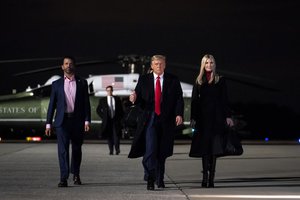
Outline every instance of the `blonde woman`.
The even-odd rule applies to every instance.
[[[189,157],[202,157],[202,165],[203,171],[202,187],[214,187],[214,182],[216,163],[216,158],[223,154],[223,150],[222,139],[226,126],[233,126],[233,123],[228,105],[227,94],[225,79],[216,73],[216,63],[214,57],[208,54],[202,58],[201,63],[200,72],[196,79],[193,89],[191,107],[191,125],[195,127],[195,132],[192,139],[192,142]]]

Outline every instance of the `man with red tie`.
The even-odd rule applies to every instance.
[[[165,188],[164,179],[166,157],[172,156],[174,143],[175,127],[183,123],[183,115],[184,105],[183,101],[182,90],[179,79],[175,76],[165,72],[166,62],[165,56],[159,55],[154,55],[151,59],[151,68],[153,72],[142,76],[139,79],[136,87],[134,93],[130,95],[130,101],[140,107],[142,111],[140,114],[136,132],[128,158],[137,158],[143,156],[144,180],[147,181],[147,190],[154,190],[154,184],[156,181],[158,188]]]
[[[68,56],[63,59],[61,67],[64,73],[64,77],[53,82],[47,115],[45,135],[50,136],[51,134],[52,125],[56,130],[58,148],[58,152],[60,171],[60,180],[58,187],[68,187],[68,182],[67,182],[70,172],[73,174],[73,180],[75,185],[81,185],[80,175],[80,166],[82,158],[82,154],[81,147],[83,143],[84,133],[89,131],[89,126],[91,118],[91,110],[90,106],[87,81],[75,75],[75,62],[74,58]],[[69,148],[70,140],[72,143],[71,169],[70,171],[69,157]],[[55,113],[53,125],[52,124],[54,113]]]

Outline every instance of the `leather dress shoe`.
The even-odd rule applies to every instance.
[[[150,179],[150,180],[147,181],[147,190],[154,190],[154,181]]]
[[[68,185],[67,180],[62,180],[58,183],[58,187],[68,187]]]
[[[74,181],[74,185],[81,185],[82,183],[79,176],[74,176],[73,181]]]
[[[157,184],[158,188],[165,188],[165,186],[164,181],[162,181]]]

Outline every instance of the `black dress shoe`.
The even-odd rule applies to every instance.
[[[58,187],[68,187],[68,185],[67,180],[63,180],[58,183]]]
[[[158,186],[158,188],[165,188],[165,186],[164,181],[162,181],[157,184]]]
[[[79,176],[74,176],[73,181],[74,181],[74,185],[81,185],[82,184]]]
[[[154,181],[150,179],[150,180],[147,181],[147,190],[154,190]]]
[[[119,155],[120,154],[120,150],[117,150],[116,153],[116,155]]]

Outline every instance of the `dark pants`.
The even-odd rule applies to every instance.
[[[83,143],[83,126],[77,126],[78,122],[77,122],[72,118],[65,117],[64,122],[62,126],[56,128],[57,138],[58,148],[58,152],[60,171],[60,176],[61,180],[65,180],[68,179],[70,171],[69,158],[69,148],[70,140],[72,141],[72,145],[71,166],[71,173],[75,175],[79,175],[80,173],[80,168],[82,157],[82,152],[81,147]]]
[[[113,119],[109,118],[108,120],[108,124],[110,127],[111,132],[108,136],[108,142],[109,150],[112,155],[113,151],[114,146],[115,147],[115,151],[118,152],[120,151],[120,139],[118,134],[116,130],[115,123]]]
[[[146,130],[146,147],[145,152],[142,163],[143,163],[144,171],[145,175],[144,176],[144,180],[150,180],[148,179],[156,180],[157,184],[163,182],[164,178],[165,168],[165,164],[166,158],[161,155],[160,153],[160,149],[159,149],[161,141],[162,125],[159,116],[158,116],[153,113],[150,120]]]

